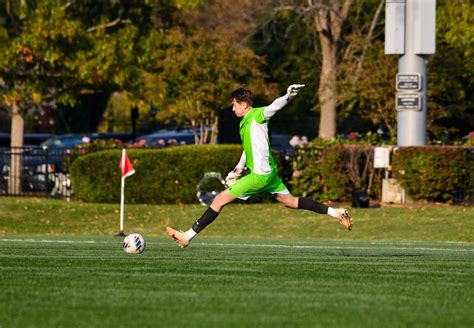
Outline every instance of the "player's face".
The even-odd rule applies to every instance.
[[[233,110],[237,117],[243,117],[249,110],[250,109],[249,105],[245,102],[240,102],[238,101],[234,98],[232,101],[233,106]]]

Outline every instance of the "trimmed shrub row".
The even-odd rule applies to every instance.
[[[242,150],[241,146],[233,145],[193,145],[155,150],[149,149],[132,149],[127,151],[136,171],[135,175],[127,179],[126,196],[127,203],[167,204],[172,203],[196,203],[196,186],[206,172],[220,172],[223,177],[230,171],[239,160]],[[346,201],[351,199],[352,189],[367,190],[372,198],[380,198],[382,171],[373,169],[373,146],[347,145],[338,145],[326,147],[309,144],[297,149],[292,165],[292,174],[290,186],[294,195],[310,197],[323,201]],[[412,199],[434,201],[453,201],[472,194],[474,184],[473,149],[458,147],[437,147],[411,147],[398,149],[392,156],[393,173]],[[120,173],[118,166],[122,150],[108,150],[78,157],[73,163],[70,170],[74,191],[78,198],[90,202],[116,203],[120,201]],[[261,201],[266,197],[254,197],[253,201]],[[464,195],[459,195],[460,191],[464,191]]]
[[[137,173],[126,179],[125,198],[127,203],[169,204],[173,203],[197,203],[196,186],[206,172],[220,172],[223,177],[235,166],[240,158],[242,150],[241,146],[233,145],[191,145],[156,150],[148,149],[129,149],[127,153]],[[121,174],[118,166],[121,156],[121,150],[107,150],[79,157],[73,163],[70,169],[71,179],[76,197],[88,202],[115,203],[120,202],[120,184]]]
[[[373,146],[345,145],[338,145],[325,148],[309,144],[299,148],[293,162],[293,174],[291,182],[293,193],[324,201],[346,201],[350,199],[353,189],[368,191],[374,199],[379,196],[379,189],[381,181],[381,172],[374,171],[373,164]]]
[[[432,146],[430,147],[412,147],[400,148],[395,151],[392,160],[394,175],[405,189],[410,198],[417,200],[444,201],[460,200],[459,198],[466,196],[471,191],[474,186],[474,158],[470,158],[474,153],[474,149],[460,147],[438,146]],[[465,195],[458,195],[459,191],[465,191]]]
[[[374,198],[380,198],[382,170],[373,170],[373,146],[340,145],[324,148],[309,144],[299,149],[292,164],[293,172],[291,183],[294,193],[322,200],[345,201],[349,200],[353,189],[366,190]],[[428,147],[409,147],[396,149],[392,157],[392,164],[393,174],[405,189],[409,197],[415,200],[440,201],[463,201],[472,196],[474,188],[474,149],[465,147],[449,147],[432,146]]]

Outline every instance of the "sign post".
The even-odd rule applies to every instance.
[[[398,65],[398,73],[396,79],[396,87],[397,93],[396,97],[397,121],[397,146],[418,146],[426,144],[427,130],[427,62],[428,55],[435,53],[436,0],[386,0],[385,52],[385,54],[400,54]]]

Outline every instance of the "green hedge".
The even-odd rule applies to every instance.
[[[373,147],[369,145],[331,145],[326,147],[312,144],[308,144],[298,149],[292,164],[293,172],[291,183],[293,194],[305,196],[324,201],[347,201],[351,199],[353,189],[355,188],[368,191],[372,198],[377,198],[379,194],[381,175],[373,169]],[[370,161],[366,167],[367,160]]]
[[[320,198],[324,191],[324,186],[321,171],[321,161],[324,148],[317,145],[308,144],[302,146],[297,149],[293,158],[292,165],[291,189],[294,194],[300,196],[316,198]]]
[[[326,186],[325,191],[321,198],[331,200],[348,200],[351,196],[351,181],[349,177],[347,163],[347,149],[343,146],[328,147],[323,151],[321,165],[321,176],[322,176],[324,185]]]
[[[125,198],[127,203],[171,204],[178,203],[197,203],[196,192],[196,185],[202,178],[205,172],[220,172],[224,177],[239,161],[242,150],[241,146],[233,145],[191,145],[156,150],[146,149],[131,149],[127,151],[128,155],[137,173],[126,179]],[[73,187],[76,197],[88,202],[115,203],[120,202],[120,171],[118,167],[121,156],[121,150],[109,150],[94,153],[77,158],[73,163],[70,170]]]
[[[434,146],[430,147],[412,147],[400,148],[395,151],[392,160],[393,169],[395,177],[405,189],[409,197],[416,200],[443,201],[448,201],[457,200],[459,190],[463,190],[467,192],[473,188],[474,184],[474,166],[473,168],[474,159],[468,157],[473,155],[473,149],[458,147],[447,147]]]

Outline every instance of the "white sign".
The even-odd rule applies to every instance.
[[[421,91],[421,76],[419,73],[409,74],[402,73],[398,73],[396,76],[396,90],[399,91],[412,90],[417,91]]]
[[[388,168],[390,163],[390,152],[389,148],[385,147],[375,147],[374,152],[374,168]]]
[[[418,111],[421,110],[422,103],[421,102],[421,94],[419,93],[410,93],[400,92],[396,94],[396,108],[398,111],[405,110],[414,110]]]

